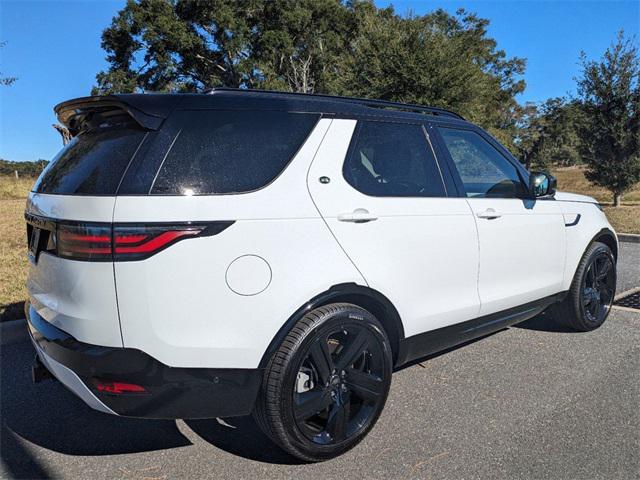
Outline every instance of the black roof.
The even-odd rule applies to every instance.
[[[387,116],[410,118],[424,118],[424,115],[456,121],[464,121],[463,117],[453,112],[440,108],[378,100],[326,95],[225,88],[216,88],[200,94],[154,94],[119,94],[78,98],[58,104],[54,110],[60,121],[72,130],[78,130],[88,112],[118,108],[126,111],[145,128],[157,129],[165,118],[176,108],[189,109],[227,108],[232,109],[285,109],[289,111],[314,112],[325,114]]]

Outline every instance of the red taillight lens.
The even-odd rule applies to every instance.
[[[234,223],[226,220],[225,222],[213,222],[197,225],[190,224],[176,225],[148,225],[77,223],[68,223],[62,222],[58,223],[53,240],[58,256],[75,260],[94,261],[125,261],[140,260],[148,257],[183,239],[201,236],[210,236],[219,233]]]
[[[102,380],[100,379],[94,379],[93,383],[98,391],[105,393],[120,395],[121,394],[148,394],[149,392],[145,388],[140,385],[122,382]]]
[[[179,240],[190,237],[198,236],[204,229],[204,227],[193,226],[180,228],[155,226],[151,227],[139,227],[117,226],[114,229],[114,260],[118,261],[125,260],[131,260],[145,258],[160,251]]]
[[[111,225],[85,224],[69,224],[59,223],[57,229],[56,236],[57,252],[59,257],[81,260],[92,260],[96,261],[105,260],[112,260],[111,231]]]

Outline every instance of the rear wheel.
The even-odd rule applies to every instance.
[[[553,314],[556,320],[578,331],[588,331],[596,329],[604,323],[610,311],[614,299],[616,286],[616,274],[615,259],[609,247],[601,242],[594,242],[586,251],[579,264],[568,295],[563,302],[554,307]]]
[[[385,404],[391,381],[392,357],[388,338],[380,322],[370,312],[350,304],[332,304],[315,309],[304,316],[291,330],[271,359],[265,373],[263,384],[254,415],[262,429],[280,446],[294,456],[305,461],[321,461],[340,455],[355,446],[375,424]]]

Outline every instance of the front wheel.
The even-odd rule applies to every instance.
[[[579,264],[568,294],[564,301],[554,307],[553,314],[557,321],[564,324],[577,331],[591,331],[602,325],[609,314],[614,299],[616,287],[616,263],[610,248],[605,244],[595,241],[586,251]]]
[[[325,460],[340,455],[358,444],[375,424],[385,404],[391,382],[392,356],[388,338],[380,322],[368,311],[351,304],[338,303],[317,308],[307,314],[293,327],[271,359],[266,369],[260,394],[254,414],[259,425],[282,448],[299,459],[312,462]]]

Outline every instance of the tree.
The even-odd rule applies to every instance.
[[[12,84],[17,80],[17,77],[6,77],[2,75],[2,72],[0,72],[0,85],[6,86],[10,86]],[[0,48],[4,48],[6,44],[6,42],[0,42]]]
[[[222,0],[206,1],[128,0],[126,7],[114,18],[111,25],[103,32],[102,46],[108,53],[109,70],[96,75],[98,83],[93,93],[148,91],[199,91],[218,86],[273,89],[308,92],[329,90],[330,78],[336,74],[334,66],[339,64],[338,56],[343,52],[348,35],[350,8],[337,0]]]
[[[539,105],[530,103],[524,106],[518,124],[518,134],[515,142],[518,153],[523,164],[529,169],[532,165],[538,168],[547,169],[549,165],[568,166],[581,164],[581,158],[579,152],[579,143],[578,130],[582,116],[582,109],[580,104],[574,100],[568,101],[563,97],[549,99]]]
[[[349,95],[426,104],[452,109],[486,128],[508,146],[513,146],[519,111],[515,96],[524,89],[524,82],[519,78],[524,71],[524,60],[508,57],[487,34],[488,21],[461,10],[453,16],[441,9],[423,16],[398,16],[392,7],[379,9],[370,1],[312,0],[215,0],[209,1],[129,0],[103,33],[102,46],[106,50],[109,69],[98,74],[94,93],[149,91],[199,91],[219,86]]]
[[[341,78],[339,93],[430,105],[455,110],[469,120],[479,124],[508,146],[513,146],[518,109],[515,95],[523,91],[525,83],[517,77],[524,72],[525,64],[523,59],[506,57],[505,52],[497,49],[496,41],[487,36],[488,21],[461,9],[453,16],[441,9],[427,15],[400,17],[392,8],[378,9],[371,4],[360,4],[355,10],[357,30],[346,59],[346,67]]]
[[[632,40],[626,39],[622,30],[616,40],[606,51],[599,61],[589,61],[583,51],[581,55],[582,75],[577,81],[578,91],[584,113],[584,120],[580,129],[581,143],[581,150],[588,167],[585,175],[591,182],[609,189],[613,196],[614,207],[620,205],[622,195],[640,180],[640,61],[637,47]]]

